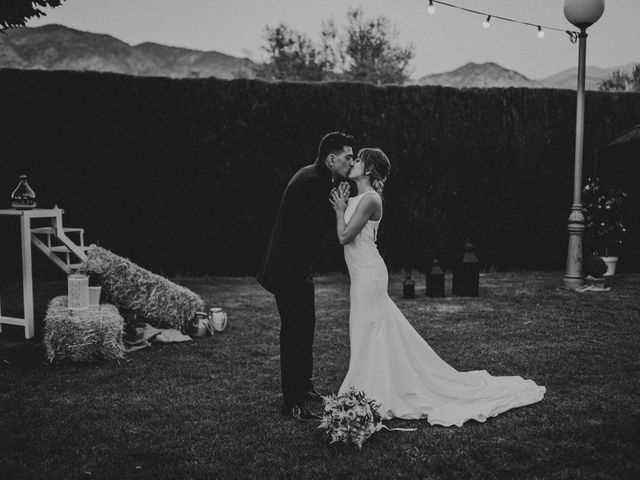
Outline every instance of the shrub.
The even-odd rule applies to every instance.
[[[360,83],[273,83],[254,80],[176,79],[84,72],[0,70],[3,111],[8,119],[1,130],[0,189],[8,198],[20,174],[26,173],[42,207],[60,206],[65,209],[65,224],[84,227],[88,239],[165,276],[176,274],[254,275],[259,267],[284,188],[295,171],[315,159],[319,138],[328,131],[345,130],[357,136],[358,146],[380,146],[392,161],[391,175],[385,187],[385,212],[378,238],[381,252],[392,271],[402,267],[424,268],[427,259],[436,255],[446,270],[462,252],[465,238],[470,238],[483,267],[493,265],[501,269],[558,269],[566,259],[566,226],[573,173],[574,126],[566,119],[575,116],[575,91],[517,88],[459,89],[430,86],[378,86]],[[594,149],[639,116],[640,96],[587,91],[586,102],[592,121],[585,124],[585,172],[593,166]],[[328,228],[315,270],[319,272],[344,268],[344,260],[333,230]],[[12,228],[0,225],[0,276],[20,273],[20,262],[14,261]],[[637,237],[627,236],[625,247],[629,252],[639,249]],[[627,268],[638,268],[640,263],[625,262]],[[43,125],[34,137],[33,124]]]
[[[584,270],[586,275],[590,275],[596,278],[602,277],[607,270],[607,266],[605,261],[599,256],[593,254],[588,257],[585,262],[585,266]]]
[[[586,242],[593,250],[601,255],[608,256],[622,245],[626,233],[626,229],[622,221],[621,206],[627,194],[621,188],[614,188],[602,185],[597,177],[593,179],[589,178],[583,190],[583,210],[586,225],[585,238]]]

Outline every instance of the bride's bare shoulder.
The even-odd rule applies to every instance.
[[[381,196],[375,191],[371,191],[371,193],[367,195],[366,196],[365,194],[360,203],[374,205],[379,205],[381,206],[383,202]]]
[[[382,204],[383,204],[381,196],[375,191],[370,194],[366,195],[362,198],[358,207],[364,211],[370,214],[370,217],[374,220],[378,219],[373,217],[379,217],[382,211]]]

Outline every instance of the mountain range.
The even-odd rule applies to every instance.
[[[0,68],[55,70],[89,70],[148,76],[162,76],[178,78],[215,77],[224,79],[241,78],[254,78],[256,63],[247,58],[240,58],[215,51],[202,51],[147,42],[132,46],[110,35],[86,32],[55,24],[32,28],[26,27],[7,31],[7,35],[0,35]],[[481,87],[511,87],[576,89],[577,67],[571,68],[543,79],[530,79],[516,71],[505,68],[495,63],[481,63],[468,63],[452,71],[424,76],[411,83],[419,85],[440,85],[460,88]],[[597,90],[599,83],[616,70],[630,72],[634,64],[610,68],[586,67],[586,89]]]
[[[167,46],[148,42],[133,46],[109,35],[85,32],[54,24],[33,28],[19,28],[7,31],[5,35],[0,35],[0,68],[59,70],[85,70],[111,72],[134,75],[180,77],[216,77],[226,79],[241,77],[253,79],[255,63],[248,58],[240,58],[214,51],[201,51]]]
[[[570,68],[545,78],[536,80],[530,79],[516,71],[507,69],[495,63],[489,62],[480,64],[468,63],[452,71],[424,76],[414,83],[420,85],[437,85],[461,88],[481,87],[511,87],[577,89],[577,67]],[[634,62],[626,65],[608,68],[602,68],[591,66],[586,67],[585,76],[585,89],[590,90],[597,90],[602,80],[606,79],[615,71],[629,73],[633,70]]]

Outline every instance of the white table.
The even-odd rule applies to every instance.
[[[22,264],[23,301],[24,309],[24,318],[19,318],[3,316],[0,309],[0,333],[3,323],[8,324],[24,326],[25,338],[32,338],[34,334],[33,280],[32,269],[31,242],[31,219],[38,218],[50,218],[61,223],[61,218],[64,210],[58,208],[46,209],[18,210],[11,209],[0,210],[0,217],[19,217],[20,221]]]

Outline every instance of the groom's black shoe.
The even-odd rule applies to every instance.
[[[321,418],[319,415],[315,414],[308,409],[304,404],[299,404],[295,405],[285,405],[282,409],[282,413],[286,416],[298,420],[320,420]]]
[[[304,398],[303,396],[304,401],[313,402],[323,402],[323,396],[314,388],[312,388],[304,394]]]

